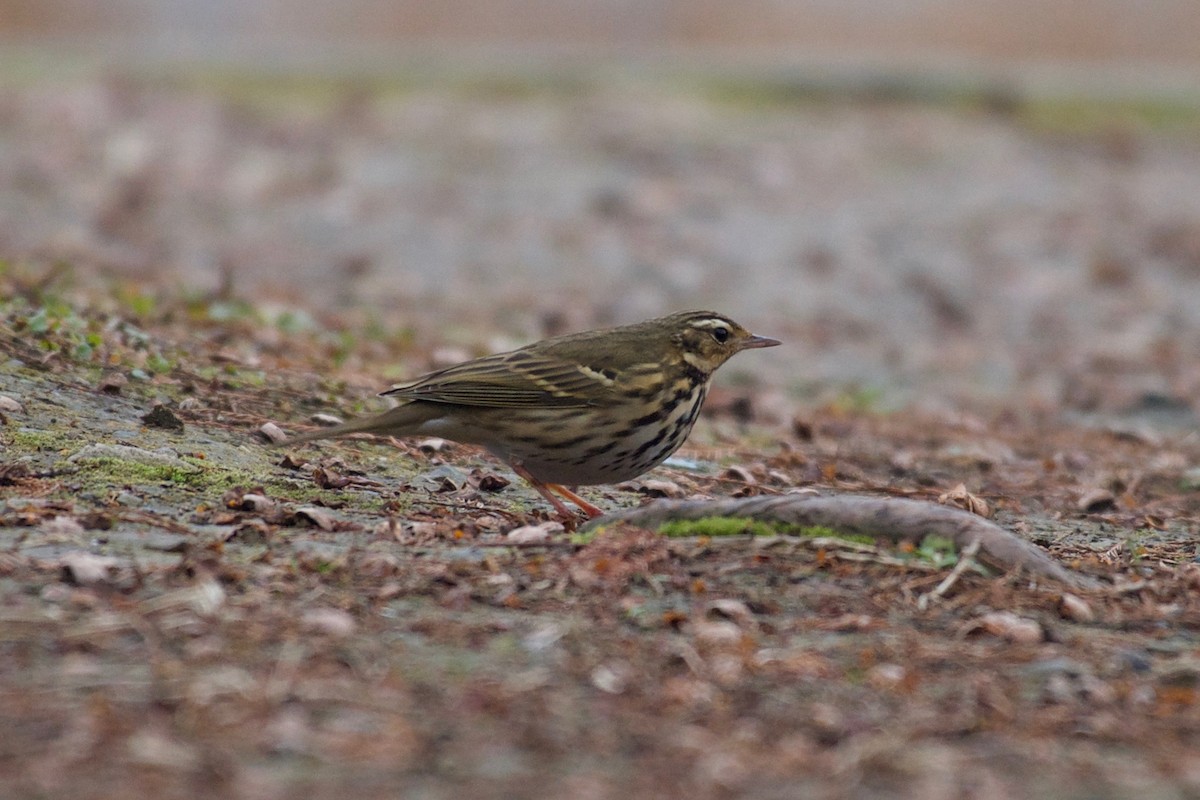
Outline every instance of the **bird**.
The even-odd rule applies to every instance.
[[[780,340],[753,334],[726,315],[711,311],[686,311],[633,324],[560,335],[513,350],[465,361],[389,387],[379,395],[396,399],[399,404],[379,414],[293,436],[280,444],[290,445],[366,432],[397,437],[437,437],[482,447],[506,464],[547,500],[563,521],[577,519],[558,496],[577,506],[589,519],[604,512],[579,496],[567,486],[617,483],[635,478],[667,459],[686,439],[698,417],[716,369],[742,350],[778,346]]]

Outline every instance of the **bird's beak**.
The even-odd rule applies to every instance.
[[[779,340],[763,336],[753,335],[744,341],[740,349],[749,349],[773,347],[782,344]]]

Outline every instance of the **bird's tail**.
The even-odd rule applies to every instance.
[[[297,434],[278,444],[288,446],[315,440],[336,438],[356,433],[381,433],[398,436],[412,435],[418,432],[418,427],[429,418],[411,403],[406,403],[374,416],[353,420],[343,424]]]

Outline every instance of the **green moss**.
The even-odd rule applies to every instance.
[[[1062,97],[1035,98],[1022,104],[1017,115],[1018,120],[1033,129],[1046,132],[1076,135],[1122,131],[1181,132],[1195,134],[1200,132],[1200,107],[1194,102],[1166,99],[1125,99]]]
[[[765,536],[774,535],[778,532],[768,523],[742,518],[720,517],[706,517],[698,520],[673,520],[665,523],[659,527],[658,532],[669,537],[679,537],[700,536],[717,537],[746,535],[755,536]]]
[[[941,536],[929,535],[923,538],[912,554],[915,559],[925,561],[939,568],[950,566],[957,562],[958,558],[957,548],[952,540]]]
[[[661,525],[657,532],[670,537],[704,536],[711,537],[736,536],[766,536],[787,535],[811,538],[834,538],[860,543],[875,544],[874,538],[867,536],[841,533],[833,529],[822,526],[801,526],[779,522],[764,521],[733,517],[719,517],[715,516],[692,520],[673,520]]]
[[[7,448],[16,453],[46,452],[50,451],[59,452],[67,451],[78,447],[78,433],[74,431],[69,432],[61,431],[25,429],[16,429],[7,434],[6,439]]]
[[[187,486],[201,485],[205,483],[205,470],[186,464],[153,464],[106,456],[99,456],[94,458],[83,458],[73,462],[79,469],[78,475],[93,476],[108,484],[172,483]]]

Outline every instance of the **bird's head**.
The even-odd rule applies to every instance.
[[[672,340],[679,350],[679,356],[685,363],[706,374],[713,372],[731,357],[742,350],[777,346],[781,341],[753,334],[736,322],[719,313],[706,311],[693,311],[680,313],[661,319],[662,324],[670,326],[673,331]]]

